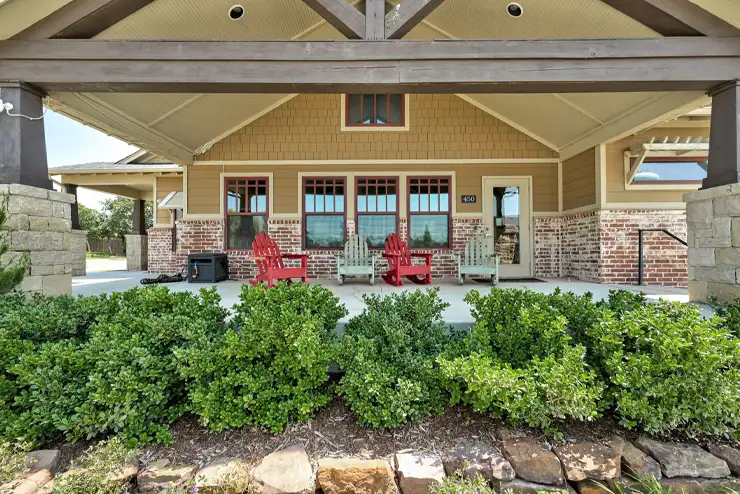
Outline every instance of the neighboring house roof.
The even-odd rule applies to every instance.
[[[170,163],[125,164],[120,163],[100,162],[89,163],[49,168],[49,175],[59,175],[77,173],[143,173],[166,172],[180,172],[184,169],[178,165]]]

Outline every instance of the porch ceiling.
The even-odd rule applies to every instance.
[[[96,93],[92,94],[51,94],[49,100],[50,107],[83,122],[180,163],[187,163],[190,157],[232,131],[254,120],[290,97],[270,94],[164,94]],[[460,95],[465,99],[568,156],[606,140],[619,137],[641,126],[654,124],[662,118],[674,117],[673,111],[692,109],[704,103],[700,93],[592,93],[521,95],[488,94]],[[160,40],[195,40],[344,39],[343,35],[324,21],[301,0],[240,0],[247,13],[243,20],[234,22],[226,15],[234,0],[157,0],[99,34],[97,39]],[[525,14],[517,20],[504,13],[509,0],[447,0],[405,38],[418,40],[447,38],[475,39],[598,38],[657,37],[656,33],[599,0],[539,0],[535,3],[524,3]],[[0,6],[0,14],[11,11],[36,0],[9,0]],[[716,4],[723,8],[733,0],[693,0],[699,4]],[[0,15],[0,38],[14,34],[3,22]],[[65,0],[45,0],[53,7],[65,4]],[[389,0],[394,5],[401,0]]]

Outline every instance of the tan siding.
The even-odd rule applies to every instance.
[[[156,177],[156,190],[157,194],[156,201],[158,203],[166,197],[170,193],[174,191],[179,192],[183,191],[183,177]],[[169,224],[171,221],[171,215],[169,210],[157,208],[155,224]]]
[[[456,197],[457,213],[480,213],[482,202],[482,176],[533,176],[533,206],[535,212],[553,212],[558,210],[557,189],[557,163],[516,164],[464,164],[391,165],[285,165],[277,166],[233,165],[216,166],[212,165],[193,165],[188,168],[188,214],[220,214],[221,189],[220,176],[222,171],[229,174],[238,173],[255,176],[267,173],[273,173],[273,195],[274,213],[283,214],[299,214],[299,173],[309,175],[313,173],[343,176],[350,172],[356,176],[381,173],[391,177],[400,173],[420,175],[441,174],[454,171],[456,183]],[[477,195],[476,204],[461,204],[460,195]],[[406,184],[400,184],[405,188]]]
[[[566,210],[592,205],[596,203],[596,175],[595,160],[596,158],[595,149],[590,149],[563,162],[562,168],[563,182],[563,209]]]
[[[206,153],[198,157],[198,161],[269,160],[337,160],[446,159],[523,159],[558,158],[554,151],[454,95],[410,95],[409,131],[341,131],[341,95],[300,95],[217,143]],[[430,165],[418,166],[404,165],[401,171],[420,174],[438,171],[456,171],[458,194],[481,195],[481,176],[532,175],[534,183],[534,206],[536,211],[557,211],[557,165],[551,163],[542,165]],[[391,175],[399,171],[399,165],[316,166],[273,166],[259,168],[229,165],[228,172],[258,173],[262,170],[274,173],[274,212],[285,214],[298,213],[298,172],[386,172]],[[189,169],[188,214],[219,214],[220,195],[220,167],[192,165]],[[458,212],[473,213],[481,211],[481,197],[476,204],[458,204]]]
[[[379,131],[341,131],[341,95],[313,94],[298,96],[220,141],[197,159],[201,161],[242,160],[318,160],[341,159],[411,159],[556,158],[557,154],[549,148],[454,95],[410,95],[409,109],[410,127],[408,131],[383,132]]]
[[[606,149],[607,202],[613,203],[682,202],[685,190],[626,190],[625,186],[624,153],[631,147],[648,141],[653,137],[678,136],[682,137],[701,136],[709,136],[709,127],[697,127],[693,128],[658,128],[650,129],[608,145]]]

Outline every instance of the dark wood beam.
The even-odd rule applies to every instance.
[[[21,184],[52,190],[52,184],[48,174],[44,119],[40,118],[44,111],[42,99],[43,93],[36,88],[20,83],[0,83],[0,88],[4,102],[13,104],[12,114],[21,114],[34,118],[30,119],[10,116],[6,113],[0,114],[0,169],[0,184]]]
[[[365,16],[355,7],[345,0],[303,0],[305,4],[310,7],[348,39],[362,39],[365,35]]]
[[[415,27],[445,0],[404,0],[392,8],[385,16],[385,37],[388,39],[401,39]]]
[[[385,0],[365,0],[366,13],[365,14],[365,39],[370,40],[381,40],[385,38]]]
[[[740,30],[731,24],[707,11],[689,0],[601,0],[609,5],[664,36],[696,36],[731,37],[740,36]]]
[[[17,34],[10,39],[20,40],[67,39],[88,39],[93,37],[144,7],[154,0],[73,0],[48,16]]]
[[[131,235],[147,235],[146,220],[146,200],[136,199],[134,203]]]
[[[72,230],[80,230],[79,215],[78,190],[78,186],[73,184],[67,184],[63,185],[63,189],[66,193],[74,195],[75,199],[75,202],[71,204],[71,226]]]
[[[51,40],[30,42],[0,41],[0,74],[3,79],[27,81],[52,92],[193,92],[280,93],[378,92],[445,93],[483,92],[532,93],[611,91],[686,91],[705,90],[736,78],[740,72],[740,38],[715,38],[697,37],[605,40],[438,41],[302,41],[250,42],[86,41]]]
[[[710,138],[709,162],[707,171],[708,175],[703,182],[703,188],[711,188],[740,182],[740,82],[734,81],[713,90],[710,94],[712,98],[712,108]]]

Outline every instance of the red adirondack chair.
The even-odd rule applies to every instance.
[[[257,263],[259,272],[255,279],[250,281],[251,285],[256,285],[261,282],[265,282],[268,288],[275,286],[275,282],[279,280],[290,280],[293,278],[301,278],[302,282],[307,282],[307,262],[308,254],[281,254],[279,247],[265,232],[259,232],[252,244],[254,254],[249,258]],[[301,267],[285,267],[282,259],[301,259]]]
[[[431,264],[433,253],[412,253],[409,251],[406,243],[400,240],[397,234],[393,233],[386,238],[385,245],[385,252],[382,256],[386,258],[389,265],[389,271],[381,277],[389,284],[395,286],[399,286],[403,285],[402,276],[404,276],[410,281],[417,284],[431,284]],[[425,264],[413,265],[412,260],[413,257],[425,258]]]

